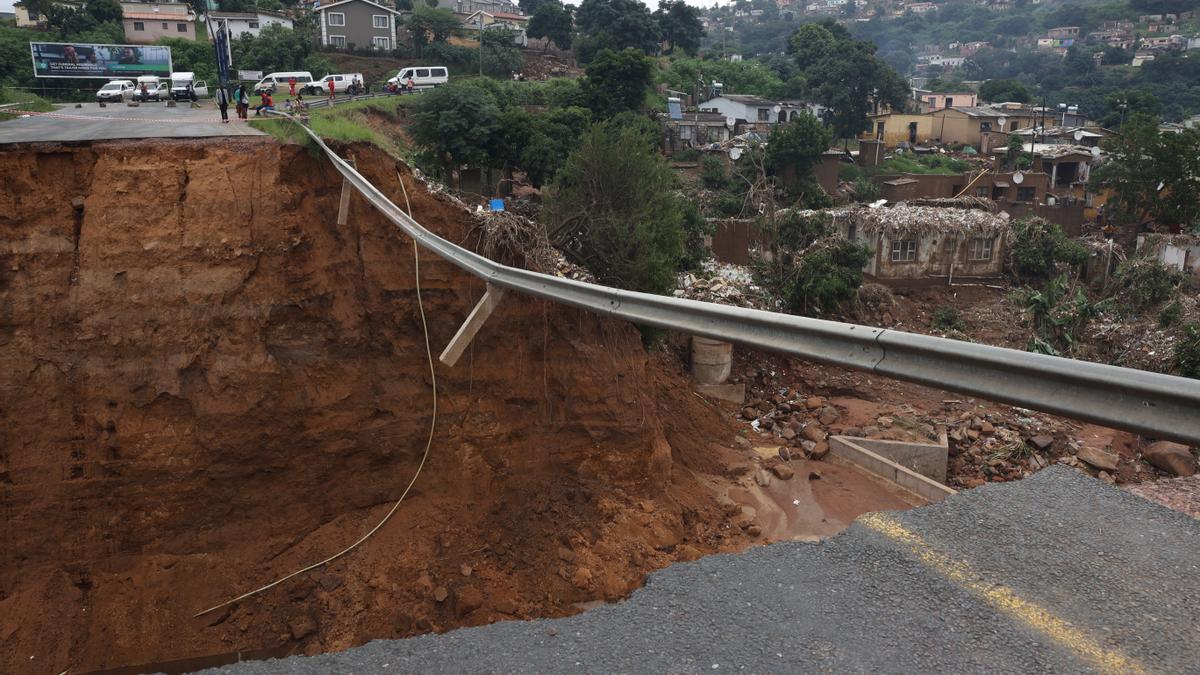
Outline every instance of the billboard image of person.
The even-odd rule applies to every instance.
[[[87,44],[83,43],[53,43],[31,42],[30,46],[35,76],[53,78],[94,78],[129,79],[144,75],[155,75],[165,78],[170,76],[172,68],[170,47],[160,46]]]

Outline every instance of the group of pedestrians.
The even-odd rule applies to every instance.
[[[245,84],[238,84],[231,96],[224,86],[217,86],[215,100],[220,112],[222,123],[229,123],[227,112],[231,99],[235,107],[235,113],[238,119],[247,119],[250,105],[250,98]],[[256,109],[256,114],[261,107]]]
[[[410,76],[407,80],[388,84],[386,90],[391,94],[396,94],[415,93],[415,84],[413,78]]]

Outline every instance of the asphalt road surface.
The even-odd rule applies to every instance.
[[[988,485],[956,495],[939,504],[906,512],[865,515],[841,535],[817,543],[779,543],[735,555],[713,556],[661,570],[627,600],[563,619],[503,623],[404,640],[377,641],[341,653],[238,664],[207,672],[239,673],[518,672],[652,672],[656,673],[783,672],[1196,672],[1200,659],[1200,522],[1063,467],[1053,467],[1020,482]]]
[[[80,109],[68,104],[51,113],[40,113],[0,122],[0,144],[39,142],[60,142],[141,138],[190,138],[264,134],[243,121],[237,121],[233,107],[229,109],[230,123],[221,124],[219,112],[211,100],[199,102],[200,108],[191,108],[187,102],[181,102],[171,109],[165,102],[151,102],[132,107],[122,104],[108,104],[104,109],[95,103],[84,103]]]

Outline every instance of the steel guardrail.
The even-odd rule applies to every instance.
[[[616,289],[506,266],[460,247],[426,230],[327,146],[311,129],[301,125],[339,171],[373,206],[426,249],[488,283],[522,293],[641,324],[734,343],[965,394],[1200,447],[1200,380],[892,330]]]

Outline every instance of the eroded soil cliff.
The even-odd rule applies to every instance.
[[[439,417],[429,464],[393,520],[363,547],[335,563],[224,610],[194,619],[192,614],[344,548],[378,521],[411,478],[424,447],[432,413],[431,383],[416,301],[410,241],[356,196],[347,226],[336,226],[341,177],[301,147],[251,140],[116,142],[76,146],[8,147],[0,162],[0,498],[0,672],[83,671],[281,645],[309,652],[495,620],[569,613],[576,603],[619,597],[640,584],[647,571],[671,562],[741,545],[706,484],[729,474],[730,424],[689,391],[676,363],[645,351],[634,327],[528,298],[507,297],[455,369],[437,365]],[[435,357],[484,291],[480,282],[428,254],[422,254],[421,283]],[[468,241],[469,215],[408,182],[415,218],[453,241]],[[361,146],[351,150],[369,179],[401,202],[396,163]]]

